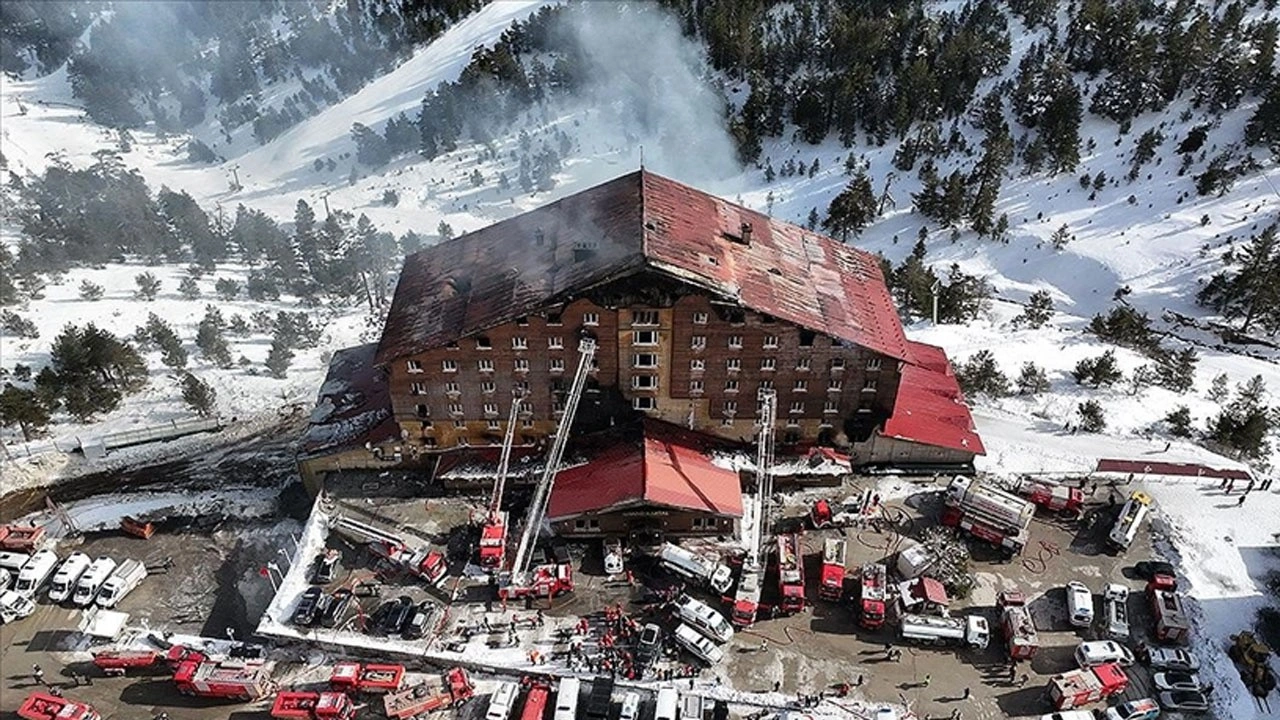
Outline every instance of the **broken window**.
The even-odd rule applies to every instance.
[[[653,353],[641,353],[633,355],[633,367],[638,368],[656,368],[658,365],[657,355]]]
[[[415,407],[416,415],[421,418],[426,418],[430,416],[430,409],[428,405],[424,404],[417,404]]]
[[[691,344],[691,349],[696,350],[703,350],[706,346],[706,336],[696,335],[692,337]]]
[[[689,390],[691,394],[702,394],[704,390],[704,385],[702,380],[691,380]]]
[[[875,392],[877,388],[877,380],[873,378],[865,379],[862,391],[865,392]]]
[[[491,340],[486,336],[478,336],[476,339],[476,349],[481,350],[488,350],[492,348]]]
[[[651,330],[638,330],[633,332],[633,344],[643,346],[658,344],[658,332]]]
[[[700,358],[690,359],[690,370],[693,372],[702,372],[705,368],[705,361]]]
[[[801,329],[799,335],[799,347],[812,347],[814,344],[816,333],[810,330]]]
[[[726,400],[723,404],[723,411],[725,415],[732,415],[736,414],[737,408],[737,402],[733,400]]]
[[[654,375],[634,375],[632,378],[632,386],[634,389],[653,390],[658,388],[658,378]]]

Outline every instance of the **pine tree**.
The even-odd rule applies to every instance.
[[[351,135],[356,145],[356,158],[359,163],[370,168],[380,167],[388,163],[391,157],[391,149],[385,139],[375,131],[360,123],[353,123],[351,130]]]
[[[1009,394],[1009,382],[996,363],[993,353],[989,350],[982,350],[972,356],[956,370],[956,377],[962,390],[968,395],[982,393],[992,397],[1002,397]]]
[[[159,349],[162,354],[162,362],[167,366],[173,368],[182,368],[186,366],[188,360],[188,356],[179,337],[170,325],[154,313],[150,313],[145,326],[139,329],[137,337],[147,339],[151,345]]]
[[[224,335],[225,324],[221,312],[214,305],[207,305],[205,315],[197,326],[196,344],[204,359],[220,367],[226,368],[231,366],[232,362],[230,349]]]
[[[22,339],[35,339],[39,337],[39,330],[34,322],[10,310],[2,310],[0,314],[0,330]]]
[[[1245,385],[1237,388],[1237,395],[1227,407],[1222,409],[1218,415],[1210,421],[1207,436],[1215,444],[1235,451],[1236,456],[1242,458],[1264,457],[1270,450],[1267,438],[1275,423],[1276,411],[1261,403],[1266,391],[1261,376],[1255,376]]]
[[[294,352],[277,339],[272,342],[265,364],[271,377],[278,379],[284,379],[287,375],[287,371],[294,357]]]
[[[0,391],[0,427],[8,427],[17,426],[21,431],[24,442],[29,442],[44,431],[51,419],[50,413],[39,393],[34,390],[17,387],[10,383],[5,383],[3,391]]]
[[[1016,382],[1019,395],[1034,395],[1050,390],[1050,383],[1044,370],[1028,360],[1023,366]]]
[[[1229,378],[1226,373],[1222,373],[1214,377],[1208,393],[1208,397],[1212,402],[1219,403],[1224,402],[1229,396]]]
[[[220,278],[215,281],[215,291],[218,297],[225,302],[233,301],[238,297],[240,290],[240,284],[235,280],[231,278]]]
[[[1095,315],[1089,325],[1089,331],[1101,339],[1125,347],[1132,348],[1146,354],[1154,354],[1159,347],[1159,339],[1154,335],[1148,315],[1144,312],[1140,312],[1128,305],[1119,305],[1112,308],[1107,316]]]
[[[212,413],[216,400],[216,391],[208,384],[189,372],[185,372],[182,378],[182,397],[188,406],[201,417],[206,417]]]
[[[1077,384],[1087,384],[1096,388],[1113,385],[1121,380],[1123,375],[1115,360],[1114,351],[1107,350],[1100,356],[1092,358],[1085,358],[1078,362],[1072,372],[1073,377]]]
[[[1080,431],[1091,433],[1099,433],[1106,429],[1105,413],[1101,405],[1091,399],[1078,404],[1077,413],[1080,423]]]
[[[194,300],[200,297],[201,292],[194,278],[188,276],[182,278],[179,284],[178,289],[179,294],[186,300]]]
[[[437,234],[440,238],[440,242],[447,242],[454,238],[454,231],[451,225],[442,219],[437,226]]]
[[[1252,145],[1263,145],[1269,147],[1275,156],[1280,157],[1280,74],[1273,79],[1269,90],[1246,126],[1245,135],[1246,141]]]
[[[1188,347],[1175,353],[1164,352],[1158,353],[1156,370],[1159,385],[1177,393],[1184,393],[1194,388],[1195,372],[1199,358],[1194,348]]]
[[[1166,415],[1164,420],[1168,427],[1169,433],[1175,437],[1184,438],[1192,437],[1192,429],[1191,425],[1192,421],[1189,408],[1185,405],[1180,405]]]
[[[79,293],[82,300],[93,302],[101,300],[105,293],[103,286],[94,283],[86,279],[82,281],[79,287]]]
[[[1032,329],[1039,329],[1050,320],[1054,312],[1052,298],[1048,290],[1039,290],[1031,294],[1022,313],[1012,320],[1014,327],[1026,327]]]
[[[134,294],[138,298],[149,302],[155,300],[161,287],[161,283],[151,272],[143,272],[135,277],[135,283],[138,287]]]
[[[1254,322],[1259,322],[1268,329],[1280,328],[1280,233],[1274,224],[1250,239],[1249,245],[1237,252],[1230,253],[1223,259],[1228,268],[1215,274],[1197,295],[1198,301],[1220,312],[1229,319],[1242,319],[1241,331],[1246,333]]]
[[[847,241],[849,233],[859,234],[877,215],[877,205],[875,195],[869,177],[863,172],[859,171],[850,181],[843,191],[833,199],[828,209],[826,217],[823,222],[824,229],[836,235],[843,241]]]

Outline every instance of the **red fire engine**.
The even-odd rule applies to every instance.
[[[1009,590],[1000,593],[997,600],[997,605],[1001,613],[1001,623],[1010,658],[1015,660],[1032,658],[1038,650],[1039,646],[1038,634],[1033,619],[1026,605],[1025,597],[1021,592]]]
[[[1157,575],[1147,584],[1147,591],[1155,620],[1155,635],[1159,641],[1169,643],[1185,643],[1189,640],[1190,624],[1181,597],[1177,592],[1175,578],[1167,575]]]
[[[22,705],[18,708],[17,715],[25,720],[101,720],[101,715],[90,705],[41,692],[34,692],[26,698]]]
[[[384,708],[386,715],[394,720],[404,720],[417,717],[426,713],[462,702],[474,695],[474,686],[464,669],[457,667],[444,673],[442,691],[433,693],[426,683],[394,693],[390,693],[384,696]]]
[[[1056,709],[1063,710],[1101,701],[1113,695],[1124,691],[1128,685],[1128,679],[1121,667],[1114,662],[1094,667],[1072,671],[1051,677],[1049,688],[1049,696]]]
[[[799,533],[789,533],[778,536],[779,590],[779,610],[783,613],[789,614],[801,612],[805,605],[805,583],[801,542]]]
[[[821,581],[818,592],[820,598],[828,601],[837,602],[843,597],[844,583],[846,572],[846,542],[844,538],[829,538],[824,541],[823,561],[821,575]]]
[[[179,691],[184,694],[202,697],[233,699],[244,701],[257,700],[275,691],[275,684],[270,677],[270,667],[262,661],[236,661],[226,660],[219,662],[206,661],[202,658],[185,660],[178,665],[173,677]]]
[[[202,661],[208,659],[203,653],[178,645],[171,647],[166,653],[155,650],[104,650],[93,653],[93,664],[109,676],[123,676],[130,670],[158,671],[171,672],[180,662],[193,660]]]
[[[287,691],[277,695],[270,713],[271,717],[284,720],[353,720],[356,710],[351,700],[344,692],[303,692]]]
[[[1084,499],[1082,489],[1041,480],[1033,480],[1025,477],[1019,484],[1017,488],[1018,493],[1028,499],[1038,507],[1053,512],[1062,512],[1072,514],[1079,514],[1082,509]]]
[[[867,563],[862,566],[860,574],[860,589],[859,622],[862,627],[869,629],[875,629],[880,627],[884,624],[886,615],[886,602],[887,570],[885,565],[881,563]]]
[[[1034,505],[1020,497],[996,487],[988,481],[963,477],[957,477],[952,480],[945,494],[945,505],[940,519],[942,524],[956,527],[978,538],[1019,554],[1028,540],[1028,530],[1034,511]]]
[[[354,662],[343,662],[335,665],[330,678],[330,685],[334,690],[354,692],[383,693],[394,692],[402,689],[405,673],[405,666],[396,664],[362,664]]]
[[[0,526],[0,550],[28,553],[32,553],[45,543],[46,530],[43,526],[11,525]]]

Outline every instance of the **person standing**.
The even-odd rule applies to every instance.
[[[1241,507],[1244,503],[1247,497],[1247,494],[1245,494],[1240,496],[1239,501],[1238,499],[1237,507]]]

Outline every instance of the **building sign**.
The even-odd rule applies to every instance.
[[[624,517],[666,517],[670,515],[670,511],[664,510],[637,510],[633,511],[627,511],[620,514]]]

